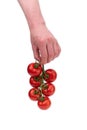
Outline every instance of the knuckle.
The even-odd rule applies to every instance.
[[[47,40],[49,42],[53,39],[50,37],[48,37]]]
[[[57,51],[59,52],[55,52],[55,57],[58,57],[60,54],[61,50]]]
[[[61,50],[60,46],[56,48],[55,53],[55,57],[59,56],[60,52],[61,54]]]
[[[53,55],[51,54],[49,54],[49,58],[52,59],[53,57]]]
[[[59,54],[59,52],[55,52],[55,56],[56,58]]]
[[[54,38],[51,36],[50,35],[47,39],[47,40],[49,43],[54,41]]]
[[[35,38],[36,43],[40,44],[44,42],[44,38],[42,38],[39,36]]]
[[[44,43],[45,40],[40,38],[39,37],[39,41],[38,39],[39,43]]]

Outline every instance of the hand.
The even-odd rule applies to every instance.
[[[43,23],[42,25],[40,25],[30,30],[30,34],[32,46],[33,51],[34,55],[34,58],[40,62],[41,64],[45,64],[51,61],[57,57],[58,57],[61,51],[61,49],[56,39],[55,38]]]

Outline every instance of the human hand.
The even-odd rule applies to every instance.
[[[55,38],[47,28],[45,24],[42,24],[38,26],[33,28],[34,29],[30,29],[30,35],[32,47],[34,56],[34,58],[40,62],[41,64],[45,64],[51,61],[57,57],[58,57],[61,51],[61,49],[56,39]]]

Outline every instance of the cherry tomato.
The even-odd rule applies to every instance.
[[[48,82],[52,82],[56,80],[57,76],[57,75],[56,71],[52,69],[49,69],[45,71],[44,76],[44,80]]]
[[[37,98],[40,98],[40,90],[35,88],[33,88],[29,90],[28,95],[30,98],[30,99],[35,101],[39,99]]]
[[[40,76],[31,76],[29,81],[31,85],[31,86],[36,87],[36,88],[40,86],[42,82],[42,80]]]
[[[45,83],[42,88],[42,92],[44,95],[49,96],[53,95],[55,91],[55,86],[53,84],[49,83]]]
[[[32,76],[36,76],[40,75],[42,71],[42,67],[41,66],[39,63],[32,63],[28,65],[27,69],[28,73]]]
[[[38,104],[37,102],[39,108],[44,110],[48,109],[51,105],[51,102],[49,98],[47,97],[42,97],[38,100]]]

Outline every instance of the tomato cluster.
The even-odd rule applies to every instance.
[[[30,76],[29,82],[32,87],[29,91],[28,94],[29,98],[34,101],[37,101],[37,104],[39,108],[44,110],[48,109],[51,105],[51,101],[49,97],[47,97],[53,95],[55,91],[55,87],[53,83],[51,82],[54,82],[56,80],[57,76],[57,74],[55,70],[51,69],[44,70],[44,65],[43,67],[40,63],[34,62],[36,63],[32,63],[28,65],[27,70],[27,71]]]

